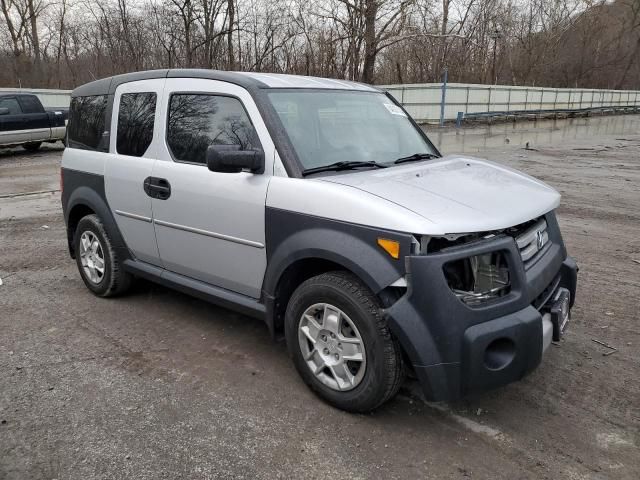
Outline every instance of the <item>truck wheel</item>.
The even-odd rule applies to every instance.
[[[42,143],[43,142],[29,142],[31,143],[26,143],[22,145],[24,149],[30,152],[34,152],[38,150],[40,147]]]
[[[329,403],[341,409],[352,412],[365,412],[375,409],[396,394],[404,377],[404,372],[400,347],[391,334],[375,296],[358,278],[347,272],[336,271],[323,274],[310,279],[301,284],[293,294],[288,304],[285,319],[285,330],[288,348],[298,372],[313,391]]]
[[[131,286],[132,276],[125,271],[119,259],[100,218],[96,214],[83,217],[79,222],[74,237],[76,262],[82,278],[86,286],[97,296],[108,297],[123,293]]]

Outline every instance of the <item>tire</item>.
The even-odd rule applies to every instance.
[[[43,142],[29,142],[31,143],[26,143],[22,145],[25,150],[29,152],[33,152],[37,151],[40,147],[42,143]]]
[[[335,271],[316,276],[302,283],[294,292],[288,304],[285,319],[285,331],[288,349],[295,366],[305,383],[320,397],[337,408],[351,412],[368,412],[380,406],[396,394],[404,378],[404,371],[401,350],[397,340],[392,336],[377,299],[369,289],[355,276],[347,272]],[[348,361],[345,346],[353,350],[353,346],[363,349],[363,361]],[[326,335],[337,322],[339,333],[333,338]],[[332,362],[335,354],[337,365],[321,367],[327,358]],[[315,341],[312,341],[314,325],[321,327]],[[339,380],[334,371],[341,371],[347,380]],[[348,372],[345,376],[339,361],[347,365]],[[350,358],[357,358],[357,354],[350,350]],[[356,346],[359,337],[362,347]],[[310,319],[316,319],[315,325]]]
[[[79,222],[74,237],[74,246],[77,265],[81,276],[88,289],[98,296],[103,297],[110,297],[124,293],[130,286],[132,282],[132,275],[125,271],[100,218],[96,214],[83,217]],[[88,250],[86,255],[82,255],[87,249],[82,242],[88,243],[92,246]],[[103,271],[99,271],[100,266]],[[93,240],[97,241],[96,245]]]

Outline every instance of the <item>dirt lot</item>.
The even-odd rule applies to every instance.
[[[67,252],[58,192],[12,195],[58,189],[59,148],[28,155],[17,150],[0,152],[0,352],[0,479],[181,478],[501,478],[640,479],[640,336],[638,299],[640,290],[640,134],[596,136],[529,151],[511,144],[484,151],[483,156],[519,168],[550,183],[564,194],[559,216],[567,246],[581,266],[578,297],[570,328],[561,346],[551,346],[539,369],[519,383],[451,405],[424,404],[409,384],[396,399],[372,415],[350,415],[327,406],[310,393],[295,373],[283,344],[273,344],[263,324],[141,280],[129,296],[112,300],[97,299],[86,290]],[[595,339],[616,347],[615,353],[597,343]]]

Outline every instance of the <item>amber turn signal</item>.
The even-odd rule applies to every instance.
[[[400,246],[399,242],[393,240],[382,238],[378,238],[377,242],[379,246],[383,248],[392,258],[397,259],[399,258],[400,250]]]

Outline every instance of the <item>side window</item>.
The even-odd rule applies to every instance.
[[[17,98],[11,97],[6,97],[4,98],[0,98],[0,108],[8,108],[10,115],[21,114],[22,112],[19,104],[16,99]]]
[[[121,95],[118,117],[116,149],[119,154],[140,157],[145,153],[152,141],[157,97],[156,93],[129,93]]]
[[[209,145],[236,145],[242,150],[258,148],[260,144],[253,126],[241,102],[237,98],[204,94],[173,94],[170,99],[167,129],[167,142],[170,150],[175,160],[189,162],[206,164],[206,151]]]
[[[30,95],[23,95],[18,97],[23,112],[28,114],[37,113],[44,113],[44,110],[40,102],[36,96]]]
[[[107,104],[107,95],[99,96],[74,97],[71,102],[67,132],[68,136],[69,147],[74,148],[92,150],[96,150],[100,143],[105,127],[105,112]]]

